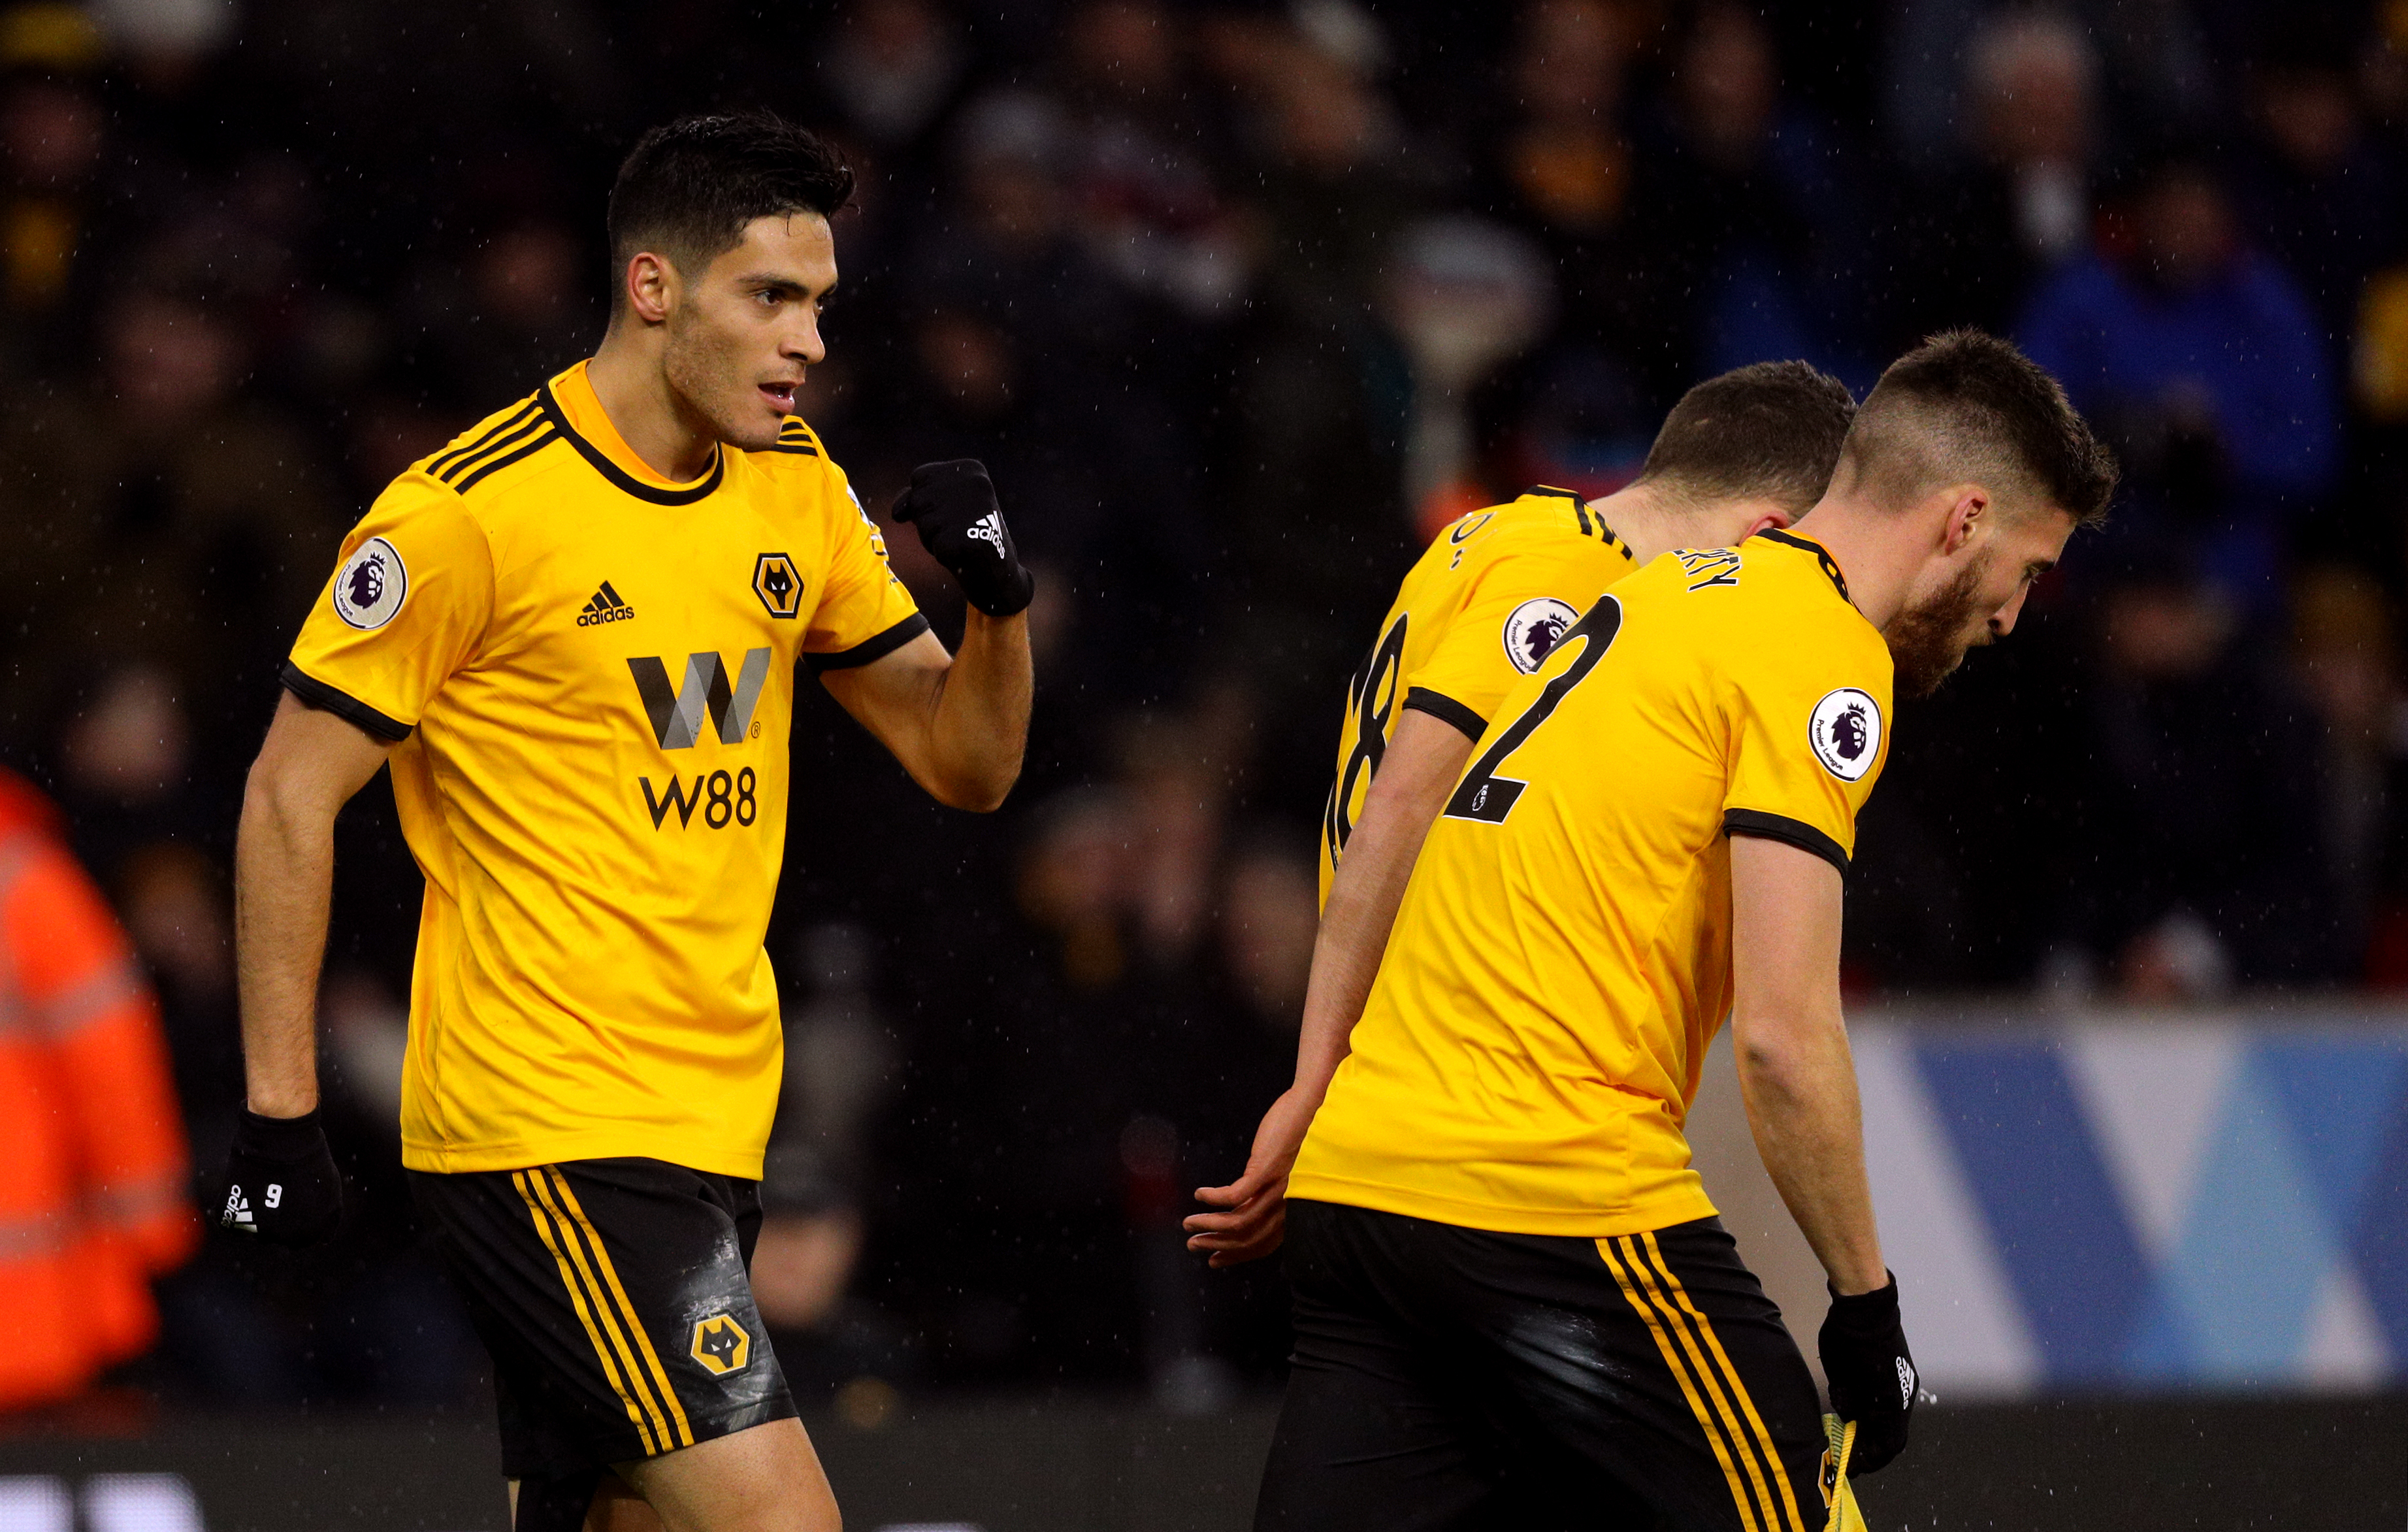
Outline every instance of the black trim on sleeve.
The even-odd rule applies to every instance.
[[[878,635],[847,650],[831,653],[806,653],[803,657],[806,667],[815,676],[829,670],[858,667],[880,660],[929,630],[929,624],[924,615],[916,612]]]
[[[1725,837],[1744,835],[1784,842],[1829,861],[1844,877],[1849,869],[1849,856],[1840,844],[1822,830],[1793,818],[1758,810],[1734,809],[1726,810],[1723,826]]]
[[[1469,739],[1476,742],[1487,728],[1486,721],[1464,704],[1428,688],[1413,687],[1409,690],[1402,704],[1404,708],[1422,711],[1458,729]]]
[[[288,660],[280,674],[281,684],[308,706],[336,714],[370,735],[389,742],[401,742],[410,735],[413,725],[401,723],[337,689],[308,676]]]

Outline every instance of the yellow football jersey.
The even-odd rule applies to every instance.
[[[1426,711],[1477,739],[1503,695],[1541,663],[1554,643],[1609,585],[1636,567],[1630,551],[1573,492],[1541,487],[1455,521],[1427,549],[1403,580],[1369,656],[1349,682],[1333,782],[1321,832],[1320,895],[1325,905],[1334,872],[1403,707]]]
[[[1501,1232],[1609,1237],[1656,1229],[1712,1214],[1682,1131],[1709,1043],[1732,1004],[1728,834],[1779,838],[1847,867],[1856,820],[1885,760],[1893,667],[1882,637],[1849,602],[1840,568],[1808,537],[1771,531],[1733,549],[1670,552],[1613,586],[1558,643],[1542,667],[1507,696],[1423,847],[1364,1015],[1294,1167],[1289,1194]]]
[[[502,1169],[584,1157],[650,1156],[709,1171],[757,1179],[778,1093],[782,1052],[773,977],[762,945],[784,848],[795,669],[861,665],[896,650],[927,626],[888,567],[882,540],[813,434],[796,419],[767,451],[720,451],[705,476],[673,484],[646,466],[611,426],[579,364],[396,479],[346,539],[337,572],[305,623],[284,675],[290,690],[399,745],[390,762],[405,836],[426,880],[413,979],[402,1113],[404,1164],[430,1172]]]

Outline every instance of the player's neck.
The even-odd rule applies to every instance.
[[[625,445],[648,466],[673,482],[685,482],[710,470],[718,443],[707,427],[685,409],[666,377],[656,336],[613,323],[587,367],[587,379],[603,410]]]
[[[1846,497],[1828,495],[1793,525],[1792,531],[1822,545],[1840,567],[1853,604],[1877,628],[1885,628],[1904,606],[1915,576],[1931,552],[1926,541],[1908,534],[1911,515]]]
[[[1635,483],[1589,504],[1591,508],[1630,551],[1635,566],[1642,566],[1673,549],[1690,545],[1679,516],[1652,484]]]

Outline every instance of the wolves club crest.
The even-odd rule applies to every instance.
[[[749,1364],[751,1338],[745,1326],[731,1314],[722,1310],[702,1320],[694,1326],[690,1354],[712,1374],[723,1376],[741,1370]]]

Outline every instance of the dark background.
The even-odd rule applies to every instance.
[[[1918,1410],[1913,1452],[1857,1488],[1870,1528],[2110,1526],[2127,1532],[2357,1532],[2398,1525],[2408,1510],[2408,1407],[2396,1400],[2341,1400],[2276,1396],[2257,1400],[1969,1406]],[[1254,1491],[1276,1411],[1259,1405],[1200,1419],[1053,1400],[932,1406],[872,1428],[814,1414],[808,1426],[853,1525],[886,1529],[984,1527],[989,1532],[1233,1532],[1250,1525]],[[504,1503],[490,1428],[453,1422],[350,1423],[188,1424],[144,1438],[112,1440],[0,1439],[0,1474],[50,1477],[57,1493],[92,1494],[117,1474],[175,1475],[146,1485],[155,1504],[189,1498],[215,1532],[420,1532],[502,1525]],[[150,1525],[184,1525],[155,1510]]]
[[[2399,7],[2148,0],[2033,9],[1981,4],[1240,4],[432,0],[113,0],[0,11],[0,756],[52,794],[159,985],[205,1207],[239,1099],[227,882],[241,778],[276,699],[275,670],[348,525],[406,465],[592,349],[604,315],[601,203],[618,157],[646,125],[686,111],[761,104],[827,132],[862,176],[837,234],[845,279],[803,408],[875,511],[922,460],[982,457],[1040,582],[1036,732],[1012,803],[986,819],[937,809],[813,688],[798,716],[792,843],[770,947],[787,987],[789,1091],[770,1178],[782,1355],[806,1397],[875,1414],[891,1390],[1050,1383],[1139,1387],[1188,1408],[1276,1379],[1283,1341],[1276,1267],[1207,1278],[1177,1248],[1186,1188],[1235,1176],[1256,1114],[1286,1080],[1313,923],[1312,843],[1346,673],[1430,529],[1533,481],[1610,493],[1684,387],[1729,365],[1804,355],[1863,389],[1920,335],[1967,322],[2017,336],[2116,441],[2129,470],[2112,529],[2080,537],[2012,640],[1902,717],[1851,883],[1847,982],[1861,996],[1979,988],[2195,1006],[2240,990],[2408,986],[2408,735],[2395,614],[2408,569],[2400,442],[2408,413],[2408,36]],[[419,887],[380,781],[345,815],[325,1014],[332,1101],[356,1204],[343,1242],[302,1263],[215,1246],[161,1286],[166,1339],[122,1381],[173,1402],[260,1407],[442,1404],[476,1396],[477,1350],[416,1246],[398,1191],[392,1110]],[[942,633],[957,632],[960,602],[907,530],[889,546]]]

